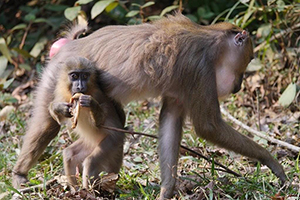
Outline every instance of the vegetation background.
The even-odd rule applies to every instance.
[[[127,136],[125,147],[124,162],[116,189],[113,194],[82,190],[72,194],[62,182],[63,167],[61,151],[72,141],[64,127],[59,135],[48,147],[36,166],[29,173],[30,183],[35,184],[45,183],[35,189],[29,188],[18,197],[12,193],[17,192],[11,185],[11,171],[16,161],[26,129],[26,121],[30,116],[30,109],[32,105],[32,92],[37,84],[39,75],[46,64],[50,46],[58,37],[60,32],[72,21],[81,18],[87,19],[92,31],[107,25],[128,24],[137,24],[158,19],[179,9],[189,18],[199,24],[206,25],[220,21],[229,21],[249,31],[254,43],[255,58],[248,68],[242,89],[238,94],[230,96],[222,105],[225,111],[224,118],[242,133],[247,135],[268,149],[283,165],[289,178],[289,187],[281,188],[276,177],[265,167],[254,161],[212,145],[194,135],[192,125],[187,120],[182,143],[205,156],[211,158],[212,162],[208,162],[187,151],[182,151],[179,161],[179,177],[175,199],[300,199],[299,156],[300,136],[299,129],[300,109],[299,102],[300,74],[299,69],[300,59],[300,1],[276,0],[227,0],[162,0],[158,1],[138,0],[78,0],[0,0],[0,91],[0,198],[7,199],[16,198],[27,199],[155,199],[159,193],[159,169],[156,140],[141,136]],[[156,135],[160,105],[156,99],[152,101],[133,102],[126,106],[127,125],[138,131]],[[215,164],[216,161],[243,175],[239,177],[226,173]],[[274,139],[288,143],[290,147],[278,143]],[[254,134],[253,129],[259,131],[263,137]],[[232,121],[232,116],[241,122]]]

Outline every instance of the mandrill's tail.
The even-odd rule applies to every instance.
[[[65,38],[69,40],[73,40],[77,39],[82,35],[86,34],[89,29],[87,25],[82,25],[79,24],[75,25],[71,27],[69,27],[66,31],[62,32],[63,38]]]

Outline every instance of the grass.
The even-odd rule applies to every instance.
[[[190,130],[190,126],[188,122],[184,130],[183,143],[193,149],[197,149],[204,155],[211,157],[215,160],[227,166],[231,169],[243,175],[244,176],[239,178],[218,170],[218,166],[200,159],[187,155],[181,155],[178,169],[179,177],[177,187],[177,195],[173,198],[178,199],[195,199],[200,197],[204,199],[275,199],[280,196],[283,197],[299,198],[299,159],[293,160],[288,157],[281,159],[288,176],[293,182],[289,188],[281,190],[278,184],[278,180],[266,167],[231,152],[224,151],[224,150],[207,143],[203,140],[195,136]],[[159,193],[160,174],[157,151],[157,141],[149,138],[136,136],[135,138],[128,135],[125,145],[124,164],[121,170],[119,179],[114,195],[108,198],[127,199],[154,199],[158,197]],[[0,158],[0,194],[9,191],[14,191],[11,185],[11,171],[16,161],[17,155],[20,150],[21,140],[26,128],[26,112],[17,111],[9,115],[8,120],[0,122],[2,127],[0,147],[1,147]],[[29,171],[30,182],[33,184],[39,184],[61,176],[63,173],[62,150],[71,142],[65,129],[62,129],[59,135],[50,144],[36,166]],[[136,131],[145,132],[149,134],[157,134],[157,124],[159,104],[155,103],[142,102],[134,102],[126,106],[126,110],[128,121],[128,126],[133,126]],[[57,194],[50,192],[49,188],[43,187],[34,192],[22,194],[24,199],[59,199]],[[63,187],[59,189],[59,193],[67,193],[67,189]],[[11,199],[12,195],[8,195],[3,199]]]
[[[274,137],[299,146],[299,118],[291,120],[293,115],[299,114],[299,95],[294,97],[294,103],[286,108],[278,108],[276,103],[289,83],[294,82],[299,86],[299,57],[298,53],[299,31],[290,28],[299,24],[298,10],[299,6],[295,2],[279,1],[270,1],[264,4],[259,1],[249,1],[248,5],[237,1],[237,3],[218,15],[216,19],[229,19],[244,27],[250,23],[248,27],[256,47],[263,42],[267,43],[255,53],[261,62],[261,69],[249,73],[244,82],[244,90],[233,96],[229,97],[225,103],[230,113],[244,123],[253,128],[267,130]],[[224,150],[210,144],[194,135],[191,125],[188,121],[184,129],[183,144],[189,147],[243,175],[239,178],[220,171],[216,165],[186,154],[180,155],[178,170],[177,193],[174,199],[299,199],[300,195],[299,166],[299,152],[293,152],[260,139],[253,138],[276,156],[282,164],[289,178],[289,187],[282,189],[278,183],[278,179],[265,166],[241,156]],[[157,151],[157,141],[149,138],[136,136],[134,138],[128,135],[124,148],[124,163],[120,173],[120,177],[114,194],[105,198],[130,199],[155,199],[159,194],[160,174]],[[11,172],[19,153],[22,142],[22,138],[26,131],[26,121],[30,112],[30,100],[27,104],[19,105],[18,110],[10,114],[4,121],[0,121],[0,195],[10,191],[17,192],[11,185]],[[36,166],[29,171],[29,177],[32,184],[44,183],[50,180],[59,180],[63,175],[62,150],[71,143],[66,129],[62,128],[59,134],[46,149]],[[132,102],[125,108],[127,116],[127,126],[132,127],[136,131],[157,134],[159,106],[155,100],[154,103],[142,102]],[[23,9],[23,15],[17,20],[14,12],[6,7],[6,11],[16,20],[12,22],[4,23],[4,27],[13,27],[21,23],[27,23],[25,34],[23,29],[13,31],[9,28],[4,30],[9,48],[15,48],[20,46],[19,41],[28,34],[25,45],[21,50],[26,52],[34,46],[38,38],[47,32],[37,31],[36,26],[30,26],[26,20],[29,13]],[[23,199],[67,199],[73,197],[81,199],[97,199],[83,191],[70,196],[68,189],[60,183],[53,183],[51,189],[44,186],[30,193],[23,193]],[[0,92],[0,99],[1,107],[13,103],[8,94],[12,92],[14,88],[23,83],[20,76],[14,77],[18,73],[7,77],[6,84],[15,77],[15,85],[5,90],[6,94]],[[35,59],[25,57],[23,62],[23,54],[11,51],[13,58],[23,63],[40,66],[40,60],[44,59],[44,52]],[[44,12],[41,17],[51,20],[58,15],[48,12]],[[271,38],[282,30],[287,30],[289,34]],[[248,135],[246,131],[232,124],[236,130]],[[1,198],[10,200],[13,195],[9,193]],[[37,6],[28,4],[26,8],[30,10]],[[53,38],[50,36],[48,46]],[[9,45],[10,38],[14,38]],[[12,70],[12,65],[7,71]],[[267,33],[262,35],[258,32]],[[20,4],[23,8],[25,4]]]

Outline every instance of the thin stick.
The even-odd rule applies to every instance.
[[[255,53],[265,46],[268,43],[272,41],[281,36],[285,36],[284,35],[289,33],[293,31],[294,31],[294,29],[300,28],[300,23],[297,24],[291,27],[286,29],[287,30],[283,30],[278,33],[274,35],[267,41],[262,42],[261,44],[254,48],[254,53]]]
[[[140,132],[136,132],[128,130],[122,129],[117,128],[108,126],[102,126],[102,128],[109,130],[111,130],[123,133],[128,133],[132,135],[140,135],[156,139],[158,138],[157,136]],[[46,185],[47,186],[51,184],[51,183],[55,181],[55,180],[56,179],[47,181],[45,185],[43,184],[36,185],[31,187],[20,189],[18,190],[20,193],[29,192],[33,190],[38,188],[42,188]],[[188,151],[197,156],[206,160],[207,161],[212,163],[213,161],[212,159],[205,156],[183,145],[180,145],[180,147]],[[225,170],[219,169],[220,171],[224,171],[237,177],[241,177],[243,176],[231,170],[225,166],[220,163],[216,161],[214,161],[214,164],[219,166]],[[14,191],[10,191],[0,194],[1,199],[7,196],[12,193],[14,193]]]
[[[33,190],[42,188],[46,187],[50,185],[54,182],[58,180],[55,179],[52,179],[48,181],[44,184],[44,183],[37,185],[32,186],[20,189],[16,189],[20,192],[18,193],[27,193],[33,191]],[[0,199],[3,199],[9,195],[14,193],[20,196],[22,196],[17,193],[14,192],[16,191],[8,191],[0,194]]]
[[[249,132],[250,132],[259,137],[267,140],[273,143],[275,143],[283,146],[287,148],[296,152],[300,152],[300,147],[298,147],[294,145],[284,142],[280,140],[276,139],[264,134],[264,133],[258,131],[251,128],[235,118],[225,110],[223,106],[220,106],[221,112],[230,120],[234,123],[241,127]]]
[[[19,46],[19,49],[22,49],[25,43],[26,38],[30,28],[31,28],[32,23],[31,21],[25,30],[25,32],[22,38],[21,42]]]
[[[132,135],[141,135],[152,138],[156,139],[158,138],[157,136],[144,133],[140,132],[136,132],[128,130],[122,129],[117,128],[108,126],[102,126],[102,128],[104,128],[108,130],[111,130],[120,132],[124,133],[128,133]],[[213,162],[212,159],[205,156],[200,153],[197,152],[183,145],[180,145],[180,147],[196,155],[201,158],[205,159],[207,161],[212,163]],[[214,161],[215,164],[223,168],[228,173],[233,174],[233,175],[238,177],[242,177],[241,175],[231,170],[225,166],[218,162]]]

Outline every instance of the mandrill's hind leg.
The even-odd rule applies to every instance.
[[[93,148],[86,145],[82,139],[79,139],[76,141],[71,145],[65,149],[64,148],[63,154],[64,166],[65,174],[67,177],[68,183],[69,183],[73,186],[77,185],[76,176],[76,168],[78,168],[80,173],[81,172],[83,171],[82,166],[83,160],[87,157],[92,153],[93,149]]]
[[[113,133],[113,131],[109,131],[108,136],[103,140],[96,146],[91,154],[84,160],[83,165],[83,173],[82,177],[83,181],[83,187],[88,188],[88,185],[94,185],[96,180],[99,176],[100,172],[115,173],[117,174],[121,168],[123,156],[123,146],[125,134],[121,133]]]
[[[230,126],[222,119],[220,114],[219,105],[217,101],[209,100],[211,101],[202,101],[203,107],[211,108],[205,112],[196,112],[192,113],[191,118],[194,124],[195,130],[197,135],[209,141],[222,147],[235,152],[251,158],[255,159],[268,166],[273,172],[284,183],[287,179],[282,166],[278,163],[266,149],[262,147],[252,140],[235,130]],[[200,107],[200,101],[196,101],[193,103],[197,104],[193,107]],[[210,114],[214,112],[214,115]],[[205,119],[208,123],[205,123]]]

